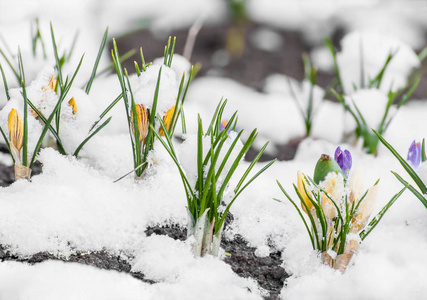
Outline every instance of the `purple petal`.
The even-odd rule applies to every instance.
[[[411,145],[408,151],[407,160],[411,164],[413,168],[418,168],[421,162],[421,144],[417,142],[414,140]]]
[[[347,149],[343,152],[340,147],[337,147],[334,157],[344,174],[347,174],[351,168],[352,166],[352,158],[350,153]]]

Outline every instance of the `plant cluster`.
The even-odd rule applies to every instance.
[[[357,142],[360,137],[363,141],[362,147],[370,154],[377,155],[378,139],[376,135],[372,133],[371,127],[375,127],[375,130],[380,134],[384,134],[389,126],[396,113],[410,98],[419,84],[422,74],[418,68],[414,69],[410,75],[406,78],[406,82],[403,86],[399,86],[392,81],[384,83],[384,79],[385,75],[400,49],[389,49],[388,57],[384,57],[384,62],[382,66],[374,76],[370,77],[367,71],[368,65],[365,61],[364,52],[363,35],[360,35],[359,46],[360,78],[360,82],[352,82],[353,91],[344,85],[344,80],[337,57],[337,52],[329,38],[324,39],[324,44],[330,51],[333,61],[336,78],[329,90],[342,105],[345,111],[349,113],[356,124],[354,135]],[[367,116],[363,113],[356,100],[358,93],[363,93],[361,97],[365,97],[369,94],[373,101],[381,102],[379,98],[386,98],[383,110],[381,120],[378,125],[368,123]],[[426,56],[427,47],[416,56],[419,67]],[[375,107],[382,104],[378,103]],[[414,57],[416,53],[412,53]]]
[[[316,165],[313,179],[298,171],[297,185],[293,184],[295,191],[301,203],[301,207],[308,218],[308,222],[296,203],[285,190],[281,184],[277,182],[282,191],[298,212],[308,232],[313,249],[321,252],[322,262],[344,273],[353,255],[359,248],[359,243],[363,241],[379,222],[385,213],[404,191],[406,187],[396,194],[372,220],[368,222],[376,202],[377,187],[379,180],[369,189],[363,192],[363,179],[361,173],[357,170],[351,173],[352,161],[351,155],[348,150],[343,151],[338,147],[333,158],[323,153]]]
[[[201,119],[198,115],[197,148],[197,179],[194,187],[191,183],[180,163],[172,142],[172,136],[167,130],[165,123],[159,118],[160,123],[165,133],[166,142],[161,138],[159,133],[155,133],[172,158],[178,168],[186,192],[189,217],[190,218],[187,230],[189,236],[194,235],[196,240],[194,247],[195,256],[202,256],[208,253],[216,256],[218,253],[224,221],[231,206],[244,189],[276,161],[274,160],[270,162],[248,180],[245,181],[267,146],[268,142],[264,145],[246,169],[233,191],[233,195],[225,210],[221,211],[226,189],[229,188],[230,181],[238,166],[253,143],[257,135],[257,129],[253,130],[240,150],[236,149],[243,131],[236,133],[237,112],[235,112],[226,125],[221,121],[226,101],[219,103],[206,132],[204,131]],[[204,149],[205,140],[209,148]]]

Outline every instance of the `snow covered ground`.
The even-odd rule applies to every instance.
[[[146,278],[160,283],[150,285],[128,275],[60,261],[49,261],[34,265],[6,261],[0,263],[0,299],[261,299],[265,292],[252,280],[239,277],[220,259],[210,257],[194,258],[191,249],[191,239],[183,242],[159,235],[145,236],[146,226],[157,224],[178,224],[185,227],[187,221],[185,193],[177,169],[160,144],[156,144],[154,156],[157,162],[141,181],[129,176],[118,182],[112,182],[132,169],[133,164],[123,107],[120,103],[112,112],[113,121],[83,149],[81,159],[63,156],[49,148],[42,150],[39,157],[43,164],[43,173],[33,177],[31,182],[21,180],[0,191],[0,244],[9,246],[10,252],[24,258],[43,250],[65,258],[76,251],[106,251],[129,259],[133,271],[145,273]],[[307,233],[297,213],[278,188],[276,179],[296,198],[292,186],[299,170],[312,176],[316,160],[324,153],[332,155],[338,145],[351,151],[353,158],[353,167],[362,170],[366,189],[380,177],[378,200],[374,213],[379,211],[402,186],[389,170],[409,178],[395,158],[381,144],[377,158],[365,153],[360,146],[341,143],[343,133],[354,125],[338,103],[324,102],[319,108],[313,124],[313,138],[303,139],[293,160],[277,162],[244,191],[232,207],[234,221],[223,237],[231,239],[236,234],[242,235],[257,251],[257,255],[265,256],[275,249],[282,252],[283,266],[291,275],[280,294],[285,299],[423,299],[427,292],[423,279],[427,277],[427,210],[408,190],[403,194],[361,246],[344,275],[321,264],[318,254],[312,250]],[[25,44],[29,23],[24,20],[39,14],[45,37],[49,37],[49,19],[53,22],[57,39],[63,38],[65,47],[72,39],[76,28],[80,27],[82,39],[75,53],[87,52],[86,64],[79,76],[83,84],[89,76],[103,31],[108,24],[114,33],[124,32],[130,25],[115,16],[127,16],[128,21],[155,16],[154,28],[186,27],[205,9],[196,1],[179,1],[189,11],[185,22],[178,23],[177,12],[172,9],[166,11],[157,1],[146,1],[144,10],[140,1],[127,4],[134,9],[123,9],[117,1],[70,2],[65,6],[44,1],[30,5],[25,1],[15,4],[0,0],[0,47],[6,39],[11,50],[21,43],[29,83],[47,62],[40,59],[31,64],[30,44]],[[261,93],[225,78],[197,78],[192,84],[185,106],[188,134],[195,134],[198,112],[206,123],[221,97],[228,98],[225,117],[239,110],[239,127],[247,134],[255,128],[259,129],[258,145],[270,140],[270,153],[274,153],[275,146],[304,135],[304,124],[296,104],[289,96],[284,78],[278,75],[266,81],[265,91]],[[382,1],[364,1],[353,11],[342,3],[332,6],[333,1],[326,1],[319,13],[309,0],[302,6],[294,1],[285,2],[295,9],[312,8],[303,14],[294,14],[294,23],[307,37],[330,32],[334,24],[330,24],[320,33],[313,33],[303,19],[308,16],[314,20],[333,20],[335,15],[345,16],[345,12],[361,12],[373,6],[384,20],[398,15],[407,38],[411,46],[417,48],[425,44],[417,33],[424,31],[425,21],[418,17],[408,18],[410,9],[396,11],[403,1],[394,1],[390,7]],[[427,100],[410,102],[399,110],[384,136],[404,157],[412,141],[427,137]],[[96,117],[121,92],[116,75],[97,79],[87,100],[94,103],[89,117]],[[279,1],[251,1],[250,8],[251,15],[261,21],[269,13],[277,24],[288,18],[270,14]],[[213,0],[205,3],[210,9],[206,19],[218,23],[225,14],[226,6]],[[196,148],[183,145],[178,150],[183,158],[195,158]],[[374,123],[378,117],[377,111],[367,111]],[[408,53],[403,66],[411,65],[412,57]],[[6,104],[2,84],[0,94],[1,104]],[[367,29],[358,27],[359,18],[347,28]],[[6,123],[6,111],[0,119],[3,129]],[[21,9],[14,15],[6,13],[17,7]],[[243,172],[249,163],[243,163],[238,172]],[[81,21],[75,23],[74,15],[80,15]],[[11,165],[10,157],[1,160]],[[163,1],[166,6],[177,1]],[[109,65],[105,57],[101,64]]]

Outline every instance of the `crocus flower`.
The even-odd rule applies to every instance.
[[[421,162],[421,145],[419,142],[415,142],[415,140],[414,140],[411,145],[409,149],[407,157],[407,161],[411,164],[413,168],[418,168]]]
[[[21,150],[23,146],[23,121],[18,112],[13,108],[10,113],[8,118],[9,136],[10,143],[11,153],[15,161],[15,164],[21,164]]]
[[[140,104],[136,104],[135,107],[136,108],[137,120],[139,135],[139,142],[145,144],[146,138],[148,134],[149,125],[148,114],[148,113],[144,106]]]
[[[350,170],[352,166],[352,158],[350,153],[348,150],[342,151],[340,147],[337,147],[334,157],[341,169],[343,173],[343,174],[347,175]]]
[[[175,110],[175,105],[168,110],[163,118],[163,122],[165,126],[165,127],[169,132],[169,129],[171,125],[172,120]],[[159,135],[161,136],[165,136],[165,134],[162,128],[160,127],[159,131]]]

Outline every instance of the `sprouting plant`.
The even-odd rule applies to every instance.
[[[367,123],[366,118],[362,113],[360,108],[354,100],[350,92],[345,90],[337,60],[335,50],[331,40],[327,38],[324,41],[324,43],[331,53],[333,60],[336,79],[336,86],[330,88],[330,91],[343,106],[346,111],[350,113],[356,124],[355,135],[356,139],[363,138],[363,147],[368,153],[376,155],[378,144],[378,139],[376,135],[371,132],[371,127],[376,127],[376,131],[381,134],[384,134],[399,108],[403,106],[409,99],[420,83],[421,73],[416,70],[407,78],[405,86],[396,90],[393,89],[393,86],[388,87],[388,91],[385,96],[387,98],[381,120],[377,127]],[[353,86],[354,92],[359,89],[374,90],[379,90],[382,86],[384,75],[390,63],[396,55],[397,50],[389,53],[382,67],[373,78],[365,78],[365,66],[362,45],[360,45],[360,72],[361,76],[358,86],[353,82]],[[418,55],[418,59],[421,63],[425,57],[425,50]],[[396,109],[391,109],[394,104]]]
[[[406,187],[396,194],[372,220],[368,222],[376,202],[377,185],[379,180],[367,191],[363,192],[363,179],[357,170],[350,175],[349,170],[351,166],[351,154],[343,152],[338,148],[335,154],[335,159],[323,154],[316,165],[313,179],[298,171],[297,185],[293,185],[296,193],[301,202],[301,208],[308,217],[308,222],[294,200],[290,197],[281,184],[277,181],[280,189],[297,210],[308,232],[313,249],[321,252],[322,262],[344,273],[353,255],[358,249],[360,244],[376,226],[385,213],[404,191]]]
[[[305,99],[299,99],[301,98],[292,87],[292,84],[288,76],[288,83],[291,93],[292,97],[295,101],[297,105],[304,120],[305,128],[305,137],[309,137],[311,133],[313,117],[315,113],[316,108],[314,102],[314,90],[316,85],[317,77],[317,69],[311,65],[310,60],[307,53],[303,53],[302,58],[304,66],[304,78],[310,83],[309,91],[306,102]]]
[[[159,68],[152,104],[150,108],[136,102],[134,93],[130,82],[128,73],[126,69],[122,69],[116,42],[113,39],[113,45],[112,56],[115,67],[121,86],[122,92],[119,97],[123,98],[128,121],[129,133],[131,138],[134,166],[134,170],[137,178],[140,178],[148,165],[147,159],[149,152],[154,148],[154,132],[152,128],[156,128],[156,118],[160,87],[163,67],[171,68],[175,45],[175,37],[172,43],[170,37],[165,47],[164,56],[164,65]],[[191,81],[193,77],[193,68],[191,68],[189,77],[185,83],[185,74],[182,74],[182,78],[178,89],[178,93],[176,97],[175,104],[169,108],[163,117],[163,122],[166,126],[159,129],[159,134],[164,135],[166,131],[169,135],[173,135],[179,115],[184,120],[182,107]],[[140,51],[142,64],[141,69],[136,61],[135,68],[138,77],[143,77],[150,64],[146,65],[141,47]]]
[[[253,143],[257,135],[257,129],[253,130],[240,150],[237,149],[243,130],[238,133],[234,132],[228,134],[229,129],[235,129],[237,112],[232,115],[224,129],[220,131],[222,116],[227,101],[219,103],[207,130],[203,131],[202,120],[198,115],[197,148],[197,180],[192,184],[193,174],[189,174],[181,165],[173,144],[171,133],[166,133],[164,139],[151,127],[153,131],[165,148],[178,168],[186,192],[188,213],[189,213],[188,236],[194,235],[196,240],[193,247],[195,256],[202,256],[208,253],[216,256],[218,253],[224,221],[231,206],[239,195],[261,174],[275,162],[270,162],[248,180],[246,179],[267,146],[268,142],[264,145],[243,174],[237,184],[231,191],[231,199],[225,207],[223,203],[233,176],[238,166]],[[166,131],[166,127],[160,116],[157,116],[162,128]],[[206,150],[205,145],[208,145]]]
[[[48,130],[56,137],[56,131],[51,125],[75,78],[80,68],[83,58],[83,56],[70,81],[67,79],[65,83],[61,83],[61,94],[52,112],[48,118],[43,118],[44,127],[33,151],[31,153],[28,148],[28,130],[29,106],[33,106],[27,97],[27,93],[24,68],[20,50],[18,50],[19,81],[22,89],[23,105],[23,117],[14,109],[11,110],[8,120],[9,134],[9,138],[8,138],[1,127],[0,129],[10,153],[11,153],[15,166],[15,180],[23,178],[29,179],[31,174],[31,170],[35,161],[37,153]]]
[[[83,55],[71,79],[67,76],[64,80],[62,69],[64,60],[66,55],[59,57],[52,24],[51,25],[51,33],[54,57],[56,62],[56,80],[53,74],[47,83],[41,87],[44,94],[48,93],[52,93],[56,96],[48,98],[57,102],[52,104],[53,108],[49,115],[45,116],[39,106],[31,101],[28,96],[23,64],[22,57],[20,50],[18,52],[18,72],[13,66],[9,59],[2,53],[19,81],[22,90],[21,93],[23,100],[23,118],[16,109],[12,109],[8,117],[9,139],[2,129],[2,133],[8,147],[15,163],[15,169],[16,179],[23,178],[29,179],[32,167],[39,149],[41,148],[47,132],[49,130],[55,140],[58,151],[62,154],[67,154],[60,136],[61,107],[63,102],[69,97],[68,104],[73,115],[78,114],[78,108],[74,96],[67,96],[71,88],[82,63]],[[98,126],[97,125],[108,112],[121,98],[115,100],[101,115],[99,119],[92,127],[89,131],[87,137],[80,143],[72,154],[77,157],[80,151],[86,143],[111,121],[111,117]],[[43,129],[33,152],[28,152],[28,118],[37,118],[42,126]],[[108,27],[103,37],[99,51],[90,77],[86,86],[85,91],[88,95],[93,82],[96,76],[98,65],[107,39],[108,31]],[[7,98],[11,99],[6,78],[3,71],[3,67],[0,65]],[[37,34],[34,39],[34,43],[41,39],[40,33],[37,26]],[[40,103],[47,102],[47,99],[41,99]],[[19,136],[22,140],[18,141]],[[32,154],[31,158],[28,157]]]
[[[427,209],[427,201],[424,195],[427,195],[427,189],[426,185],[419,176],[414,168],[417,168],[421,162],[426,160],[425,141],[423,140],[422,144],[414,142],[411,146],[408,153],[408,159],[409,163],[383,138],[379,132],[374,131],[383,145],[397,158],[399,162],[405,170],[413,180],[418,188],[418,190],[412,185],[402,178],[397,172],[391,171],[395,177],[417,197]]]

